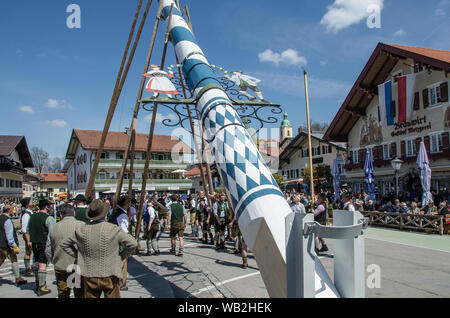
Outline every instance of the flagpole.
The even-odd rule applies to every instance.
[[[305,93],[306,105],[307,121],[308,137],[309,157],[310,175],[311,197],[311,209],[313,209],[313,205],[315,200],[314,185],[313,165],[312,160],[312,154],[311,135],[310,114],[309,105],[308,84],[307,76],[307,72],[304,68],[304,77]]]

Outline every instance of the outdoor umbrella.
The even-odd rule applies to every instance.
[[[371,155],[370,151],[366,151],[365,165],[364,163],[365,179],[366,189],[368,194],[372,200],[375,200],[375,186],[373,172],[373,164]]]
[[[417,158],[418,172],[420,178],[423,191],[422,206],[425,206],[429,201],[433,199],[432,195],[430,191],[431,179],[431,169],[429,165],[429,161],[427,153],[425,146],[423,142],[420,142],[420,148],[419,153]]]
[[[338,158],[334,159],[331,171],[331,173],[333,177],[334,198],[334,202],[336,202],[338,200],[340,200],[340,173],[338,165]]]

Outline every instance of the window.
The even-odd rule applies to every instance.
[[[354,164],[358,164],[359,162],[359,150],[353,150],[352,153],[353,162]]]
[[[123,153],[116,153],[116,160],[123,160]]]
[[[99,173],[98,178],[101,180],[106,180],[107,178],[107,174],[102,172],[103,173]]]
[[[48,188],[47,191],[50,192],[54,192],[54,189],[52,188]]]
[[[441,96],[440,85],[438,84],[430,88],[428,88],[428,95],[429,105],[431,106],[439,104],[441,101]]]
[[[0,178],[0,187],[4,187],[4,179],[2,178]]]
[[[6,187],[9,188],[10,186],[10,180],[8,179],[6,179]]]
[[[418,73],[423,71],[424,69],[422,63],[416,63],[414,67],[414,73]]]
[[[109,153],[107,152],[103,152],[101,155],[101,159],[109,159]]]
[[[64,188],[60,188],[59,191],[61,193],[66,192],[66,189]]]
[[[384,144],[383,147],[383,158],[384,160],[388,160],[391,159],[391,152],[390,145],[388,144]]]
[[[414,139],[412,140],[407,140],[406,143],[406,156],[409,157],[415,156],[416,154],[417,149],[416,148],[416,140]]]
[[[442,134],[438,134],[440,135],[434,135],[430,136],[430,152],[432,153],[436,153],[441,152],[441,151],[443,147]]]

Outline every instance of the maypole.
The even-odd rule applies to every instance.
[[[173,8],[173,16],[169,19],[168,26],[177,57],[181,61],[183,74],[189,89],[196,100],[205,138],[209,144],[216,162],[217,167],[238,220],[239,225],[249,249],[253,252],[270,297],[286,297],[286,254],[285,217],[292,212],[271,173],[243,124],[233,105],[214,74],[204,54],[198,45],[188,25],[181,15],[179,8],[173,0],[159,0],[162,4],[162,16],[166,21],[170,16]],[[322,280],[326,275],[321,272],[315,277],[322,282],[317,282],[326,290],[330,290],[328,280]]]

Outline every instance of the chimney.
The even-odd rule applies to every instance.
[[[301,127],[299,127],[298,130],[298,134],[301,134],[303,132],[303,128]]]

